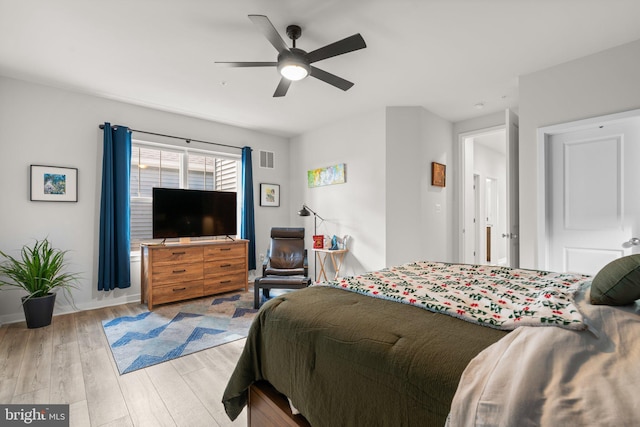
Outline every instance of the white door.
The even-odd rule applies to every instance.
[[[567,271],[593,274],[613,259],[636,252],[640,242],[632,239],[640,237],[640,171],[637,164],[640,157],[640,117],[623,121],[594,125],[587,129],[552,135],[548,140],[546,150],[548,154],[547,198],[546,209],[548,236],[548,266],[551,271]]]
[[[507,259],[507,265],[514,268],[519,267],[519,244],[520,240],[519,219],[519,123],[518,116],[512,111],[507,109],[505,113],[506,117],[507,171],[507,213],[506,217],[507,225],[507,233],[504,233],[502,237],[508,240]]]

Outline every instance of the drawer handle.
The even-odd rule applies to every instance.
[[[232,249],[230,248],[220,248],[220,251],[229,251]]]
[[[219,266],[222,268],[230,267],[233,265],[231,264],[223,264]]]
[[[173,270],[173,273],[182,273],[186,272],[186,269],[183,269],[179,270]]]
[[[186,290],[186,287],[181,287],[183,288],[173,288],[174,293],[175,292],[179,291],[183,291]]]
[[[180,251],[182,252],[172,252],[172,255],[183,255],[187,253],[184,251]]]
[[[230,280],[225,280],[223,281],[219,282],[222,284],[230,283],[232,281]]]

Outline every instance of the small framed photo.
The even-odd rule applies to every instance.
[[[275,207],[280,207],[280,185],[276,184],[260,183],[260,206]]]
[[[47,201],[74,202],[78,202],[78,169],[76,168],[36,165],[30,165],[30,201]]]
[[[432,186],[445,187],[446,183],[446,165],[435,162],[432,162]]]

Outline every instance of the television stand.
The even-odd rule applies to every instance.
[[[151,311],[155,305],[222,293],[242,288],[248,292],[248,241],[243,239],[233,240],[194,241],[187,243],[167,243],[163,245],[141,244],[141,303],[146,303]]]

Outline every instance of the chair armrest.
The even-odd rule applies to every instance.
[[[308,277],[308,266],[309,268],[308,261],[308,256],[307,249],[304,249],[304,259],[303,263],[304,271],[304,276]]]
[[[265,276],[265,272],[270,262],[270,249],[267,249],[265,257],[263,260],[262,267],[262,274],[263,278]]]

